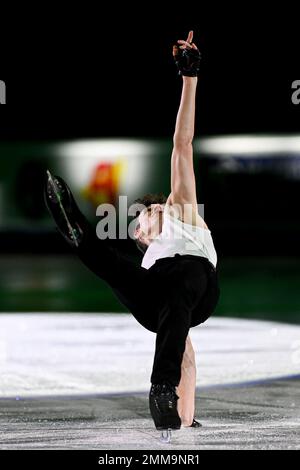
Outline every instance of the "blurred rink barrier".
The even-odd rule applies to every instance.
[[[119,195],[126,196],[128,206],[138,197],[148,192],[163,192],[168,195],[170,188],[170,160],[173,139],[153,140],[111,138],[60,142],[0,142],[0,258],[1,262],[0,283],[0,312],[27,311],[88,311],[103,312],[124,310],[104,283],[86,270],[73,255],[64,241],[57,233],[44,205],[43,196],[46,169],[65,178],[74,193],[80,207],[93,224],[97,224],[96,207],[102,203],[109,203],[119,208]],[[218,254],[222,294],[216,315],[253,317],[299,322],[300,301],[298,293],[300,277],[300,222],[298,204],[300,184],[300,135],[237,135],[194,138],[194,163],[197,185],[198,202],[204,205],[204,217],[212,232]],[[117,241],[127,253],[139,262],[140,255],[131,239]],[[133,219],[128,216],[126,223]]]

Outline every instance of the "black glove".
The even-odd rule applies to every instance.
[[[201,53],[198,49],[190,48],[181,49],[174,45],[173,50],[173,55],[175,63],[178,69],[178,75],[188,76],[193,77],[198,76],[200,68]]]

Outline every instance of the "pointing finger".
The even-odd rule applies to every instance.
[[[187,41],[187,42],[191,43],[193,39],[193,32],[191,29],[188,34]]]

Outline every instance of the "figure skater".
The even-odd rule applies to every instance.
[[[157,429],[168,433],[163,435],[169,442],[172,429],[179,429],[182,425],[186,427],[198,427],[202,425],[194,419],[196,375],[195,354],[189,334],[189,329],[206,321],[215,309],[220,295],[217,266],[217,256],[210,230],[198,210],[193,162],[193,145],[195,113],[195,101],[201,54],[193,41],[193,31],[190,31],[186,40],[179,40],[173,47],[173,55],[182,83],[181,99],[176,121],[171,159],[171,191],[167,198],[162,194],[147,194],[135,201],[143,208],[136,219],[134,235],[137,246],[143,253],[141,265],[134,263],[119,247],[116,240],[99,238],[79,209],[69,187],[61,177],[48,174],[45,195],[46,204],[60,232],[86,266],[98,276],[108,283],[121,303],[126,306],[140,324],[156,334],[155,353],[150,381],[149,404],[151,414]]]

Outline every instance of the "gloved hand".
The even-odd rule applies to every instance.
[[[176,41],[182,46],[173,45],[173,54],[174,60],[178,70],[179,75],[194,77],[199,75],[200,66],[201,54],[196,45],[192,42],[193,36],[193,31],[189,31],[188,37],[186,41],[182,40]]]

